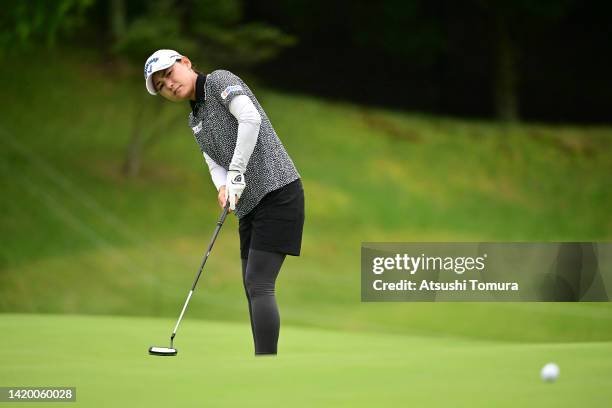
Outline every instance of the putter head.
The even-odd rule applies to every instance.
[[[151,355],[166,356],[173,356],[177,355],[178,350],[174,348],[161,347],[157,347],[153,346],[149,348],[149,354]]]

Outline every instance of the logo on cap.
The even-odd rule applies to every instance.
[[[146,79],[148,73],[149,74],[150,74],[152,70],[152,64],[158,61],[160,59],[156,57],[154,58],[149,59],[145,65],[144,74]]]

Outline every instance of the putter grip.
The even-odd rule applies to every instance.
[[[217,225],[220,226],[223,224],[226,217],[228,213],[230,204],[228,199],[225,205],[222,213],[219,220],[218,219]]]

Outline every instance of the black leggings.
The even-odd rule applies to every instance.
[[[251,325],[256,355],[265,354],[276,354],[280,325],[280,318],[275,297],[275,282],[286,255],[281,253],[272,252],[250,249],[247,259],[242,259],[242,267],[243,281],[248,302]]]

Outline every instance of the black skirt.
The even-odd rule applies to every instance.
[[[265,195],[257,205],[246,215],[239,219],[240,251],[242,259],[248,259],[249,248],[272,252],[277,252],[295,256],[300,256],[303,227],[305,217],[304,206],[304,192],[301,180],[298,179],[286,185]]]

